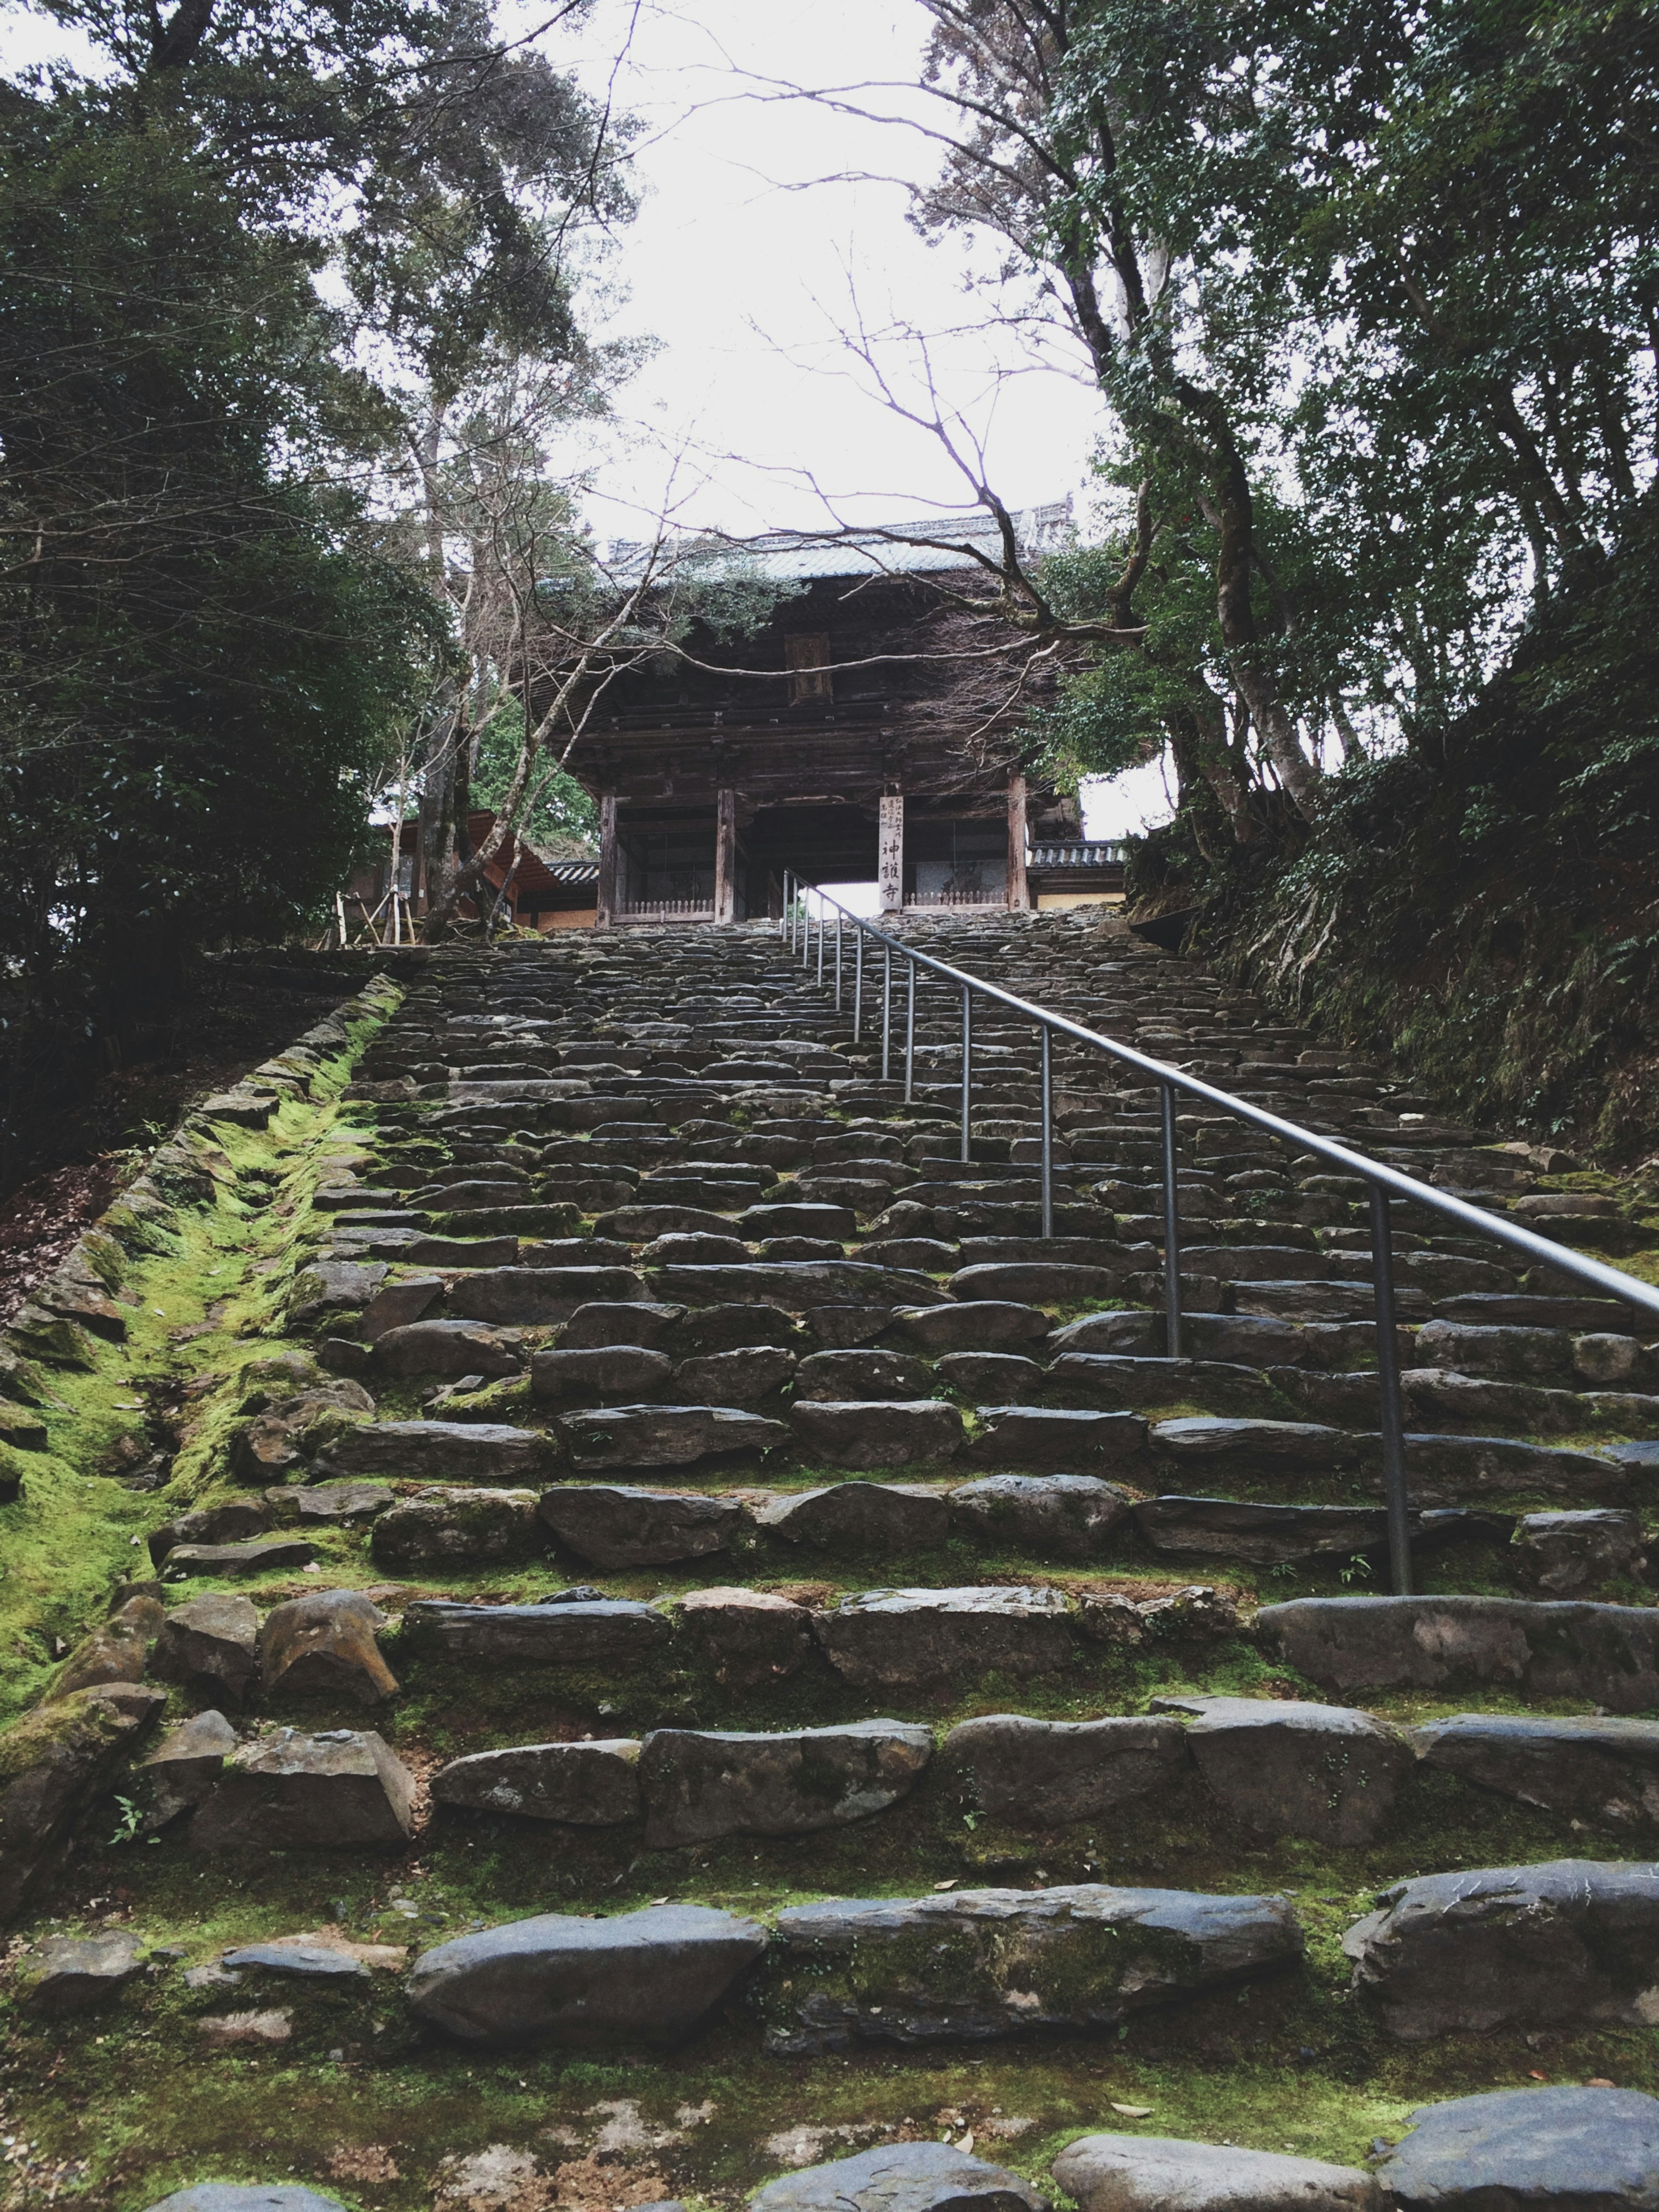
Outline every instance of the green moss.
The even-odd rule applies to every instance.
[[[46,1383],[47,1451],[6,1452],[22,1479],[21,1496],[3,1511],[6,1545],[0,1572],[0,1647],[9,1661],[0,1677],[0,1723],[32,1705],[55,1663],[55,1644],[71,1643],[102,1617],[112,1586],[147,1565],[141,1537],[167,1515],[198,1502],[218,1476],[236,1419],[240,1372],[251,1356],[246,1340],[275,1322],[296,1234],[292,1224],[319,1181],[341,1116],[333,1101],[380,1018],[355,1018],[350,1044],[318,1077],[316,1101],[285,1100],[264,1132],[218,1126],[216,1141],[188,1129],[180,1141],[208,1179],[204,1201],[175,1207],[162,1234],[144,1206],[133,1216],[146,1224],[136,1250],[118,1255],[130,1323],[122,1344],[76,1334],[74,1366],[53,1365]],[[125,1489],[120,1480],[153,1453],[176,1448],[167,1486],[157,1496]],[[118,1270],[113,1240],[95,1236],[91,1246],[106,1280]]]

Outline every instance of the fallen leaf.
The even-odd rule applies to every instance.
[[[1594,2088],[1611,2088],[1615,2086],[1613,2081],[1604,2077],[1593,2077],[1586,2081],[1584,2086]]]
[[[1540,2083],[1547,2083],[1548,2077],[1545,2073],[1537,2069],[1528,2069],[1528,2078]]]
[[[962,2136],[957,2146],[959,2151],[965,2154],[971,2153],[975,2145],[975,2136],[972,2130],[969,2130]]]
[[[933,1886],[935,1892],[945,1892],[953,1889],[957,1885],[956,1879],[938,1881]]]
[[[1155,2108],[1134,2106],[1112,2101],[1109,2109],[1125,2117],[1138,2118],[1150,2116]]]

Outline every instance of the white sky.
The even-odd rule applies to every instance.
[[[923,119],[931,104],[915,88],[927,21],[913,0],[700,0],[681,9],[654,0],[599,0],[578,40],[582,76],[597,89],[615,70],[616,103],[647,125],[635,163],[643,203],[617,255],[612,278],[626,289],[609,327],[654,338],[659,351],[621,397],[622,423],[598,480],[592,519],[602,536],[644,536],[666,505],[683,526],[811,526],[828,519],[825,495],[844,518],[875,520],[957,509],[969,504],[963,481],[932,437],[884,410],[836,335],[854,306],[866,331],[908,328],[927,335],[936,389],[984,448],[988,479],[1012,507],[1073,496],[1085,521],[1089,459],[1104,418],[1064,343],[1040,366],[1007,333],[987,327],[985,305],[963,286],[971,256],[986,264],[988,246],[924,243],[907,224],[904,182],[930,176],[937,154],[920,136],[766,94],[747,77],[823,86],[881,79],[908,89],[876,97]],[[1117,836],[1169,813],[1161,772],[1155,768],[1085,789],[1087,830]],[[51,55],[81,59],[77,41],[18,7],[0,15],[0,64],[9,71]],[[916,349],[896,337],[879,348],[884,368],[907,399],[921,399]],[[532,0],[507,0],[501,20],[510,31],[538,21]],[[568,66],[574,57],[565,36],[555,34],[549,57]],[[866,180],[823,182],[854,171]]]

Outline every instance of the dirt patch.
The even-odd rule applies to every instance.
[[[358,2146],[338,2145],[330,2156],[325,2171],[330,2178],[337,2180],[369,2184],[394,2182],[402,2178],[391,2150],[383,2145],[369,2144]]]
[[[32,1181],[0,1204],[0,1325],[8,1321],[34,1290],[58,1268],[88,1224],[104,1212],[124,1182],[137,1170],[136,1154],[105,1154],[89,1161],[62,1166]]]

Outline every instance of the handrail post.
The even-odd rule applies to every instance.
[[[1412,1595],[1412,1568],[1404,1430],[1395,1324],[1389,1197],[1386,1191],[1373,1183],[1369,1191],[1377,1346],[1382,1467],[1392,1589],[1395,1595]]]
[[[793,952],[793,871],[786,869],[783,877],[783,908],[781,921],[780,934]]]
[[[861,927],[855,939],[854,987],[854,1004],[853,1040],[856,1044],[861,1038],[865,934]]]
[[[890,1079],[891,1013],[891,948],[884,945],[883,952],[882,1000],[883,1018],[881,1079],[884,1085]]]
[[[915,959],[908,961],[908,981],[906,1034],[906,1056],[904,1103],[908,1105],[913,1103],[914,1092],[916,984],[917,971]]]
[[[816,982],[820,990],[823,983],[825,945],[825,917],[823,900],[821,896],[818,917]]]
[[[964,983],[962,992],[962,1072],[960,1158],[963,1164],[970,1160],[971,1041],[971,994],[969,987]]]
[[[842,1010],[842,916],[838,908],[836,919],[835,952],[835,1009],[838,1012]]]
[[[1162,1121],[1164,1182],[1164,1229],[1166,1325],[1164,1350],[1166,1358],[1180,1358],[1182,1334],[1178,1194],[1175,1097],[1173,1086],[1165,1082],[1161,1087]]]
[[[1052,1071],[1051,1034],[1047,1024],[1040,1024],[1040,1097],[1042,1124],[1041,1133],[1041,1234],[1045,1239],[1054,1237]]]

